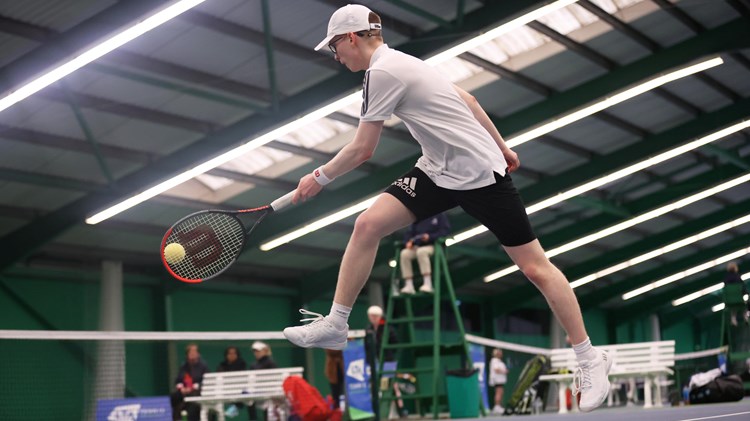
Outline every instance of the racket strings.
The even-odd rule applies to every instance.
[[[234,215],[215,212],[205,212],[186,219],[175,226],[167,239],[166,244],[177,243],[183,246],[185,250],[185,257],[177,262],[168,263],[173,272],[180,277],[192,280],[202,280],[216,275],[225,269],[238,257],[243,248],[245,235],[242,223]]]

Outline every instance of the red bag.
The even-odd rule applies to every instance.
[[[327,421],[331,414],[331,411],[328,405],[321,395],[319,391],[304,380],[303,378],[295,376],[288,376],[283,383],[283,389],[292,409],[292,413],[300,417],[302,421]]]

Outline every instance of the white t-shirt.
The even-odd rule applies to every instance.
[[[490,362],[489,386],[504,385],[507,381],[507,367],[501,359],[497,358],[492,358]],[[497,370],[501,370],[502,374],[497,372]]]
[[[467,105],[455,90],[453,84],[432,67],[417,58],[392,49],[384,44],[374,52],[363,82],[363,101],[360,121],[386,121],[394,114],[401,119],[422,148],[422,155],[415,165],[428,175],[435,184],[441,187],[454,190],[469,190],[487,186],[495,183],[494,172],[504,175],[507,164],[499,148],[489,133],[478,122]]]

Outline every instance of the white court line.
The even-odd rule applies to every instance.
[[[744,411],[746,412],[741,412],[737,413],[712,416],[707,417],[695,418],[680,420],[681,421],[694,421],[712,419],[721,418],[738,415],[749,414],[750,414],[750,411]]]

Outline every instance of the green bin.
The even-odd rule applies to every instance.
[[[448,398],[449,410],[451,418],[476,418],[479,416],[480,400],[480,394],[478,378],[478,370],[474,369],[462,369],[458,370],[448,370],[446,373],[446,389]]]

